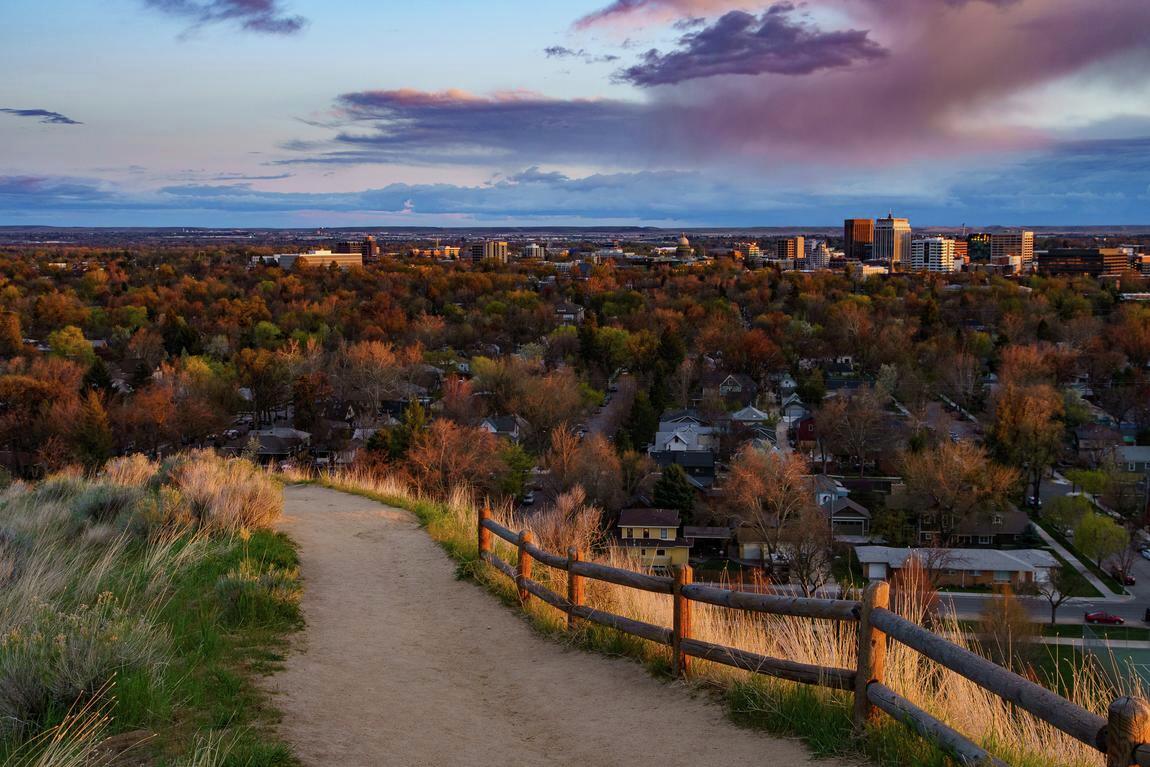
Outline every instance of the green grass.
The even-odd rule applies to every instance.
[[[1150,641],[1150,628],[1131,626],[1119,626],[1091,625],[1090,628],[1096,637],[1104,639],[1142,641]],[[1044,636],[1082,638],[1084,631],[1084,624],[1057,624],[1053,626],[1045,624],[1042,631]]]

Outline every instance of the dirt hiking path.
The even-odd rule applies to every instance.
[[[808,765],[806,747],[733,726],[716,703],[651,677],[637,664],[574,650],[536,636],[525,622],[476,585],[454,579],[454,565],[408,513],[369,500],[316,487],[286,488],[284,530],[300,544],[305,589],[302,606],[308,625],[284,670],[267,681],[284,716],[282,731],[306,766],[377,767],[525,767],[549,765],[588,767],[697,767],[701,765]]]

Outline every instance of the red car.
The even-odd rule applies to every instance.
[[[1135,577],[1124,572],[1122,569],[1115,567],[1110,570],[1111,576],[1125,586],[1131,586],[1136,585],[1136,581]]]
[[[1101,611],[1085,613],[1085,619],[1086,623],[1117,625],[1121,625],[1126,621],[1121,617]]]

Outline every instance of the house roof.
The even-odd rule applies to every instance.
[[[1074,430],[1075,438],[1080,441],[1084,440],[1099,441],[1103,440],[1117,444],[1122,444],[1122,436],[1118,431],[1110,427],[1095,423],[1090,423],[1078,427]]]
[[[683,537],[677,537],[673,539],[647,538],[617,538],[613,539],[612,543],[617,546],[629,548],[689,548],[692,543]]]
[[[833,518],[839,516],[858,516],[869,520],[872,516],[868,509],[848,498],[835,498],[820,507]]]
[[[678,527],[680,522],[679,511],[672,509],[640,508],[633,508],[621,510],[618,525],[620,527]]]
[[[918,556],[924,565],[938,569],[975,570],[1021,572],[1031,572],[1037,569],[1058,567],[1059,563],[1050,552],[1034,549],[1006,551],[991,549],[916,549],[875,546],[857,546],[855,552],[861,564],[879,563],[885,564],[894,569],[902,568],[912,555]]]
[[[1118,448],[1118,454],[1121,458],[1122,462],[1131,463],[1135,463],[1150,462],[1150,446],[1126,446]]]
[[[484,418],[483,423],[488,425],[499,433],[512,433],[518,429],[524,427],[528,424],[524,419],[517,415],[506,415],[502,416],[495,416]]]
[[[732,421],[755,423],[768,421],[771,416],[767,413],[758,409],[753,406],[748,406],[730,415]]]
[[[1024,512],[1018,510],[998,512],[1003,522],[997,525],[993,521],[993,515],[980,515],[965,519],[956,526],[956,533],[964,535],[995,535],[1000,534],[1019,535],[1025,532],[1031,524],[1029,516]]]

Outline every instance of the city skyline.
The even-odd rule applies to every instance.
[[[0,91],[0,225],[333,227],[348,226],[831,226],[855,215],[880,217],[890,208],[916,226],[1146,225],[1150,199],[1150,86],[1131,79],[1150,55],[1150,6],[1133,0],[1087,3],[1077,0],[812,0],[806,3],[742,3],[719,0],[607,0],[538,5],[509,0],[478,9],[458,0],[394,9],[341,0],[115,0],[98,6],[71,0],[48,5],[16,0],[4,8],[2,65],[9,74]],[[934,37],[941,24],[954,44],[940,49]]]

